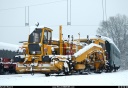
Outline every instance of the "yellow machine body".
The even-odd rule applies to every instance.
[[[53,30],[47,27],[39,28],[35,28],[33,32],[29,34],[28,41],[23,44],[23,48],[25,48],[25,53],[24,51],[25,57],[25,58],[23,62],[18,62],[17,66],[16,67],[16,71],[17,73],[34,72],[40,72],[45,74],[60,73],[64,72],[64,73],[77,71],[86,70],[87,66],[86,64],[88,64],[94,69],[97,71],[102,67],[104,67],[104,66],[106,59],[104,45],[105,45],[105,41],[99,38],[95,39],[87,39],[89,38],[81,39],[76,39],[74,40],[72,36],[72,40],[70,39],[65,41],[64,39],[63,41],[62,26],[60,26],[59,29],[59,40],[52,40],[52,32]],[[86,43],[86,45],[82,45],[82,43]],[[89,42],[90,40],[91,42],[91,43]]]

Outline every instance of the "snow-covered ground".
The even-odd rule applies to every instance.
[[[14,75],[16,74],[10,75],[0,75],[0,85],[4,85],[8,86],[6,85],[15,86],[128,86],[128,70],[124,70],[126,71],[120,71],[111,73],[107,73],[97,74],[93,73],[89,75],[78,75],[62,76],[52,76],[46,77],[42,74],[36,74],[32,76],[31,74],[18,74]]]

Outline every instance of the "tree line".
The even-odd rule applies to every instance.
[[[128,69],[128,65],[127,67],[128,61],[128,17],[126,15],[122,15],[118,14],[118,15],[110,17],[109,18],[108,20],[104,21],[103,20],[100,24],[100,26],[97,30],[97,34],[108,37],[112,39],[119,49],[121,53],[121,69]]]
[[[0,58],[6,58],[13,59],[15,55],[19,54],[17,53],[22,54],[21,52],[20,52],[8,50],[3,50],[5,49],[1,50],[0,51]]]

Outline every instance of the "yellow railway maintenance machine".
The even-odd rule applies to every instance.
[[[66,75],[71,74],[75,72],[82,73],[86,72],[84,71],[89,72],[91,68],[92,69],[96,72],[98,72],[105,68],[105,64],[106,58],[105,53],[105,49],[103,45],[105,45],[105,40],[104,42],[101,38],[93,39],[86,38],[84,39],[78,39],[74,40],[73,37],[74,36],[68,36],[68,38],[67,40],[63,40],[62,37],[63,37],[62,30],[62,26],[60,26],[59,29],[59,40],[52,40],[52,32],[53,30],[47,27],[40,28],[38,27],[33,30],[30,34],[28,40],[29,41],[24,44],[23,43],[23,48],[27,49],[26,50],[25,53],[25,57],[23,61],[18,62],[17,66],[16,67],[16,71],[17,73],[36,72],[40,72],[48,76],[51,74],[55,73],[59,74],[62,73]],[[100,45],[98,44],[102,44],[102,46]]]

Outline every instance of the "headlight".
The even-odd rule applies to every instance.
[[[36,52],[34,51],[32,51],[32,54],[36,54]]]
[[[32,57],[32,59],[35,59],[35,57]]]
[[[40,42],[39,44],[40,48],[42,45]]]
[[[11,59],[11,63],[12,62],[15,60]]]

